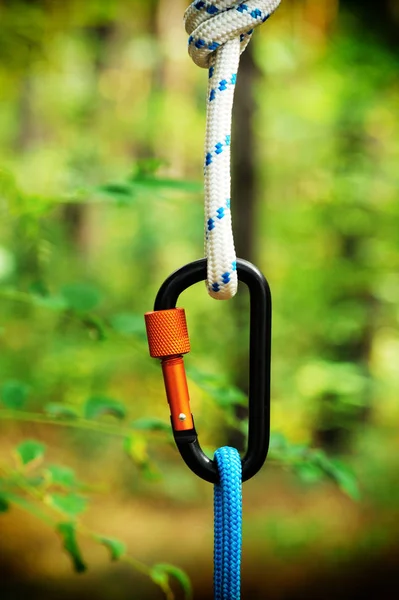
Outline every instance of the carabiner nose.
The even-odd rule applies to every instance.
[[[191,470],[201,478],[212,483],[217,483],[219,479],[217,465],[204,454],[200,446],[189,406],[189,396],[182,355],[190,350],[183,309],[176,309],[176,303],[181,293],[189,287],[206,279],[206,259],[201,259],[185,266],[170,275],[161,287],[155,300],[154,311],[145,315],[151,356],[161,358],[166,390],[171,412],[172,425],[175,441],[182,457]],[[237,269],[238,279],[247,285],[250,293],[250,327],[248,439],[247,450],[242,460],[242,480],[246,481],[255,475],[264,464],[268,452],[270,433],[270,370],[271,348],[271,298],[269,286],[265,278],[255,266],[245,260],[237,260]]]

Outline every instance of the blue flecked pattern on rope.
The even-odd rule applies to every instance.
[[[223,447],[217,450],[214,457],[218,467],[220,478],[220,483],[214,486],[214,600],[240,600],[240,594],[242,531],[242,476],[240,455],[235,448]]]
[[[208,85],[207,120],[205,147],[204,176],[205,216],[205,255],[207,259],[207,288],[211,297],[220,300],[232,298],[236,294],[238,282],[230,205],[231,191],[230,163],[231,149],[231,125],[233,102],[240,56],[249,42],[256,27],[265,22],[279,5],[280,0],[193,0],[185,13],[185,25],[188,36],[188,50],[191,57],[198,66],[209,69]]]

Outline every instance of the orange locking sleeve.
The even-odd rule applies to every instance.
[[[178,308],[151,312],[145,313],[145,318],[150,355],[154,358],[163,358],[169,356],[184,354],[190,352],[190,345],[184,309]]]
[[[168,310],[145,313],[145,318],[150,354],[153,358],[161,358],[165,387],[171,414],[173,429],[177,431],[183,431],[195,428],[194,427],[190,406],[189,393],[182,354],[190,352],[190,345],[184,309],[176,308]]]

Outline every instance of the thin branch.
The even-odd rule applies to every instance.
[[[33,500],[40,503],[47,511],[56,515],[57,520],[46,515],[44,520],[49,524],[56,527],[60,513],[63,514],[57,507],[53,506],[46,501],[46,494],[28,483],[20,476],[15,477],[16,473],[7,466],[0,465],[0,469],[6,476],[11,478],[11,482],[25,494]],[[174,594],[168,582],[155,582],[152,576],[152,569],[140,561],[129,555],[125,555],[118,559],[133,567],[137,571],[149,577],[154,584],[161,588],[165,596],[166,600],[174,600]],[[95,540],[98,538],[98,534],[92,531],[82,524],[76,521],[76,529],[81,536]]]
[[[118,437],[125,437],[129,435],[134,431],[133,429],[118,425],[111,425],[79,418],[75,420],[67,420],[57,419],[38,413],[4,409],[6,410],[0,410],[0,422],[3,420],[9,420],[59,426],[63,427],[87,430],[102,434],[105,434]]]

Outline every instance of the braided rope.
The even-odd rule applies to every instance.
[[[214,595],[215,600],[240,600],[240,579],[242,532],[242,479],[240,455],[236,449],[229,447],[224,447],[216,450],[215,457],[220,477],[220,483],[214,486]]]
[[[244,2],[233,0],[195,0],[187,9],[184,17],[186,30],[189,35],[189,54],[198,66],[209,69],[207,120],[205,148],[205,254],[208,260],[207,287],[209,294],[216,299],[228,299],[234,296],[237,290],[236,256],[233,237],[230,207],[231,184],[230,169],[230,150],[232,113],[234,94],[240,55],[244,51],[250,40],[255,27],[265,22],[280,3],[280,0],[248,0]]]

